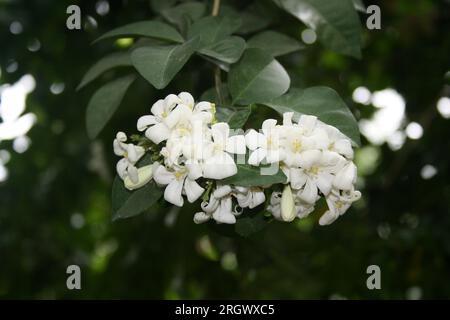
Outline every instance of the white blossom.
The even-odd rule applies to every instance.
[[[116,166],[117,173],[124,181],[128,176],[132,183],[137,184],[139,181],[138,175],[138,171],[135,165],[138,160],[143,156],[145,152],[144,148],[130,143],[126,143],[128,137],[122,132],[117,132],[116,138],[113,142],[113,146],[114,152],[117,156],[122,156],[123,158],[119,160]]]
[[[245,138],[248,149],[252,151],[248,160],[249,164],[256,166],[258,165],[265,159],[267,163],[274,163],[284,159],[284,153],[280,145],[280,135],[281,127],[276,125],[277,121],[273,119],[266,119],[262,125],[262,133],[256,131],[252,128],[245,136]]]
[[[342,215],[350,208],[351,204],[361,198],[361,193],[353,189],[348,191],[340,191],[336,189],[333,189],[330,194],[326,197],[326,201],[329,209],[322,215],[319,221],[319,225],[328,225],[335,221],[338,217]]]
[[[169,202],[177,206],[182,207],[184,203],[183,195],[186,195],[189,202],[193,203],[203,194],[204,190],[196,181],[201,175],[201,171],[196,165],[189,168],[185,166],[178,166],[168,171],[165,166],[160,165],[156,169],[153,175],[153,178],[158,185],[166,186],[164,194],[164,199]]]
[[[243,135],[229,136],[230,130],[227,123],[216,123],[211,128],[212,141],[206,146],[204,163],[203,166],[204,172],[203,177],[220,180],[235,175],[237,172],[237,167],[233,158],[229,153],[236,154],[245,154],[246,151],[245,146],[245,139]]]
[[[240,207],[243,208],[247,208],[252,209],[264,203],[266,199],[264,191],[261,187],[246,187],[236,186],[235,189],[234,194],[237,200]]]

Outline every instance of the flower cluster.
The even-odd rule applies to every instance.
[[[293,119],[294,113],[284,113],[282,125],[272,118],[264,121],[261,132],[251,129],[245,134],[234,134],[227,123],[217,121],[215,115],[215,105],[205,101],[196,103],[189,93],[183,92],[178,95],[170,95],[158,101],[152,106],[150,115],[141,116],[137,123],[137,129],[143,132],[147,143],[127,143],[127,136],[122,132],[118,133],[113,143],[115,155],[123,157],[117,164],[118,175],[123,179],[125,187],[132,190],[142,187],[153,179],[157,186],[164,187],[164,199],[171,204],[181,207],[186,199],[190,204],[202,198],[201,211],[194,215],[194,223],[202,223],[212,219],[219,223],[233,224],[245,208],[253,209],[267,202],[267,209],[277,220],[292,221],[295,217],[304,218],[314,210],[314,205],[321,196],[325,197],[329,209],[320,219],[319,223],[323,225],[331,223],[346,211],[362,194],[354,189],[356,179],[356,167],[353,162],[353,150],[350,140],[337,129],[320,121],[314,116],[302,115],[296,123]],[[250,187],[223,184],[223,179],[236,175],[238,171],[235,158],[240,155],[243,160],[248,150],[248,165],[257,166],[268,164],[279,166],[286,176],[286,183],[282,185],[262,185]],[[154,160],[152,164],[137,167],[139,161],[148,152]],[[270,198],[266,202],[266,193]]]

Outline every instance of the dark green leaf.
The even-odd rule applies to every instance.
[[[264,31],[252,37],[247,43],[247,47],[252,48],[259,48],[275,57],[276,56],[287,54],[297,51],[305,47],[298,41],[281,33],[272,31]]]
[[[199,37],[200,41],[200,48],[201,48],[215,44],[218,42],[223,40],[233,33],[238,29],[241,24],[241,20],[239,17],[221,16],[209,16],[201,19],[197,21],[189,28],[188,33],[188,39]]]
[[[248,237],[256,233],[261,231],[268,225],[269,219],[264,217],[263,213],[258,213],[253,215],[246,215],[237,219],[235,226],[236,233],[243,237]]]
[[[168,85],[173,78],[181,69],[195,51],[197,43],[197,39],[193,39],[181,45],[165,46],[157,46],[141,47],[132,51],[131,58],[133,64],[139,73],[157,89],[162,89]]]
[[[182,37],[177,30],[170,26],[165,23],[158,21],[140,21],[123,26],[108,32],[96,40],[95,39],[94,43],[108,38],[127,37],[147,37],[170,41],[180,43],[184,41],[183,37]]]
[[[361,24],[357,13],[351,0],[274,0],[279,6],[299,19],[309,27],[315,30],[321,43],[326,47],[341,53],[359,58],[361,57]]]
[[[357,145],[360,145],[360,136],[357,122],[349,109],[345,103],[333,89],[326,87],[314,87],[303,90],[297,89],[292,89],[286,94],[280,97],[274,99],[269,102],[264,104],[272,108],[281,114],[285,112],[295,112],[297,117],[302,114],[312,115],[316,116],[322,121],[337,128]]]
[[[223,83],[222,84],[220,88],[221,97],[223,101],[219,101],[219,99],[217,95],[217,91],[216,87],[213,87],[209,89],[202,94],[200,100],[205,101],[213,102],[216,104],[216,108],[218,109],[223,106],[226,106],[231,104],[230,97],[227,85]]]
[[[265,101],[283,94],[288,90],[290,83],[290,79],[285,69],[269,54],[259,49],[253,48],[245,50],[241,60],[232,66],[229,73],[228,84],[231,95],[233,99],[233,103],[246,104]]]
[[[228,107],[220,106],[216,107],[216,117],[219,122],[224,122],[228,123],[231,129],[240,129],[244,126],[248,119],[251,113],[251,105],[243,107]]]
[[[132,192],[126,189],[122,180],[117,175],[113,183],[112,194],[112,208],[113,214],[112,219],[115,220],[127,218],[135,216],[152,207],[159,199],[162,195],[162,190],[156,186],[156,184],[152,181],[143,187]]]
[[[109,55],[105,57],[100,60],[95,64],[87,71],[79,85],[78,84],[77,90],[79,90],[94,80],[103,73],[113,68],[125,66],[132,66],[130,56],[128,52],[121,52],[115,53]]]
[[[86,124],[88,135],[91,139],[94,139],[104,127],[110,119],[120,104],[126,92],[131,84],[134,80],[136,76],[127,76],[115,80],[104,85],[95,92],[88,104],[86,115]]]
[[[188,3],[183,3],[175,7],[166,9],[161,12],[162,16],[168,21],[176,25],[181,27],[186,23],[190,23],[197,20],[203,16],[206,11],[206,7],[203,3],[197,2],[186,2]]]
[[[236,175],[222,180],[222,184],[231,184],[239,186],[247,187],[258,186],[262,186],[286,182],[286,176],[280,169],[276,174],[272,175],[265,175],[261,174],[261,167],[257,167],[246,164],[237,164],[238,171]]]
[[[212,45],[205,47],[198,52],[223,62],[230,64],[234,63],[239,60],[246,46],[245,40],[239,37],[233,36],[227,38]]]

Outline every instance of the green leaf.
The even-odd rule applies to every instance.
[[[120,219],[123,219],[135,216],[141,213],[155,205],[162,195],[162,190],[156,186],[156,184],[152,181],[147,184],[143,187],[134,191],[130,191],[125,188],[122,179],[116,175],[112,189],[112,209],[113,213],[112,217],[113,221]]]
[[[166,9],[161,12],[162,16],[168,21],[180,27],[186,23],[190,23],[197,20],[203,16],[206,11],[206,7],[203,3],[197,2],[186,2],[188,3],[183,3],[175,7],[170,8]]]
[[[237,103],[242,104],[247,104],[265,101],[281,95],[288,90],[290,83],[290,78],[286,71],[277,60],[267,53],[259,49],[252,48],[244,51],[243,55],[239,62],[231,66],[228,79],[228,84],[231,95],[233,99],[233,104]]]
[[[132,66],[129,54],[128,52],[117,52],[119,53],[114,53],[104,57],[95,64],[87,71],[79,85],[78,84],[77,90],[79,90],[94,80],[99,76],[105,72],[113,68],[127,66]]]
[[[244,126],[248,119],[251,113],[251,105],[243,107],[224,107],[222,106],[216,107],[216,117],[219,122],[224,122],[228,123],[229,127],[232,129],[240,129]]]
[[[258,213],[253,215],[248,215],[241,217],[236,221],[235,228],[236,233],[243,237],[248,237],[256,233],[261,231],[268,225],[269,221],[262,213]]]
[[[157,89],[164,89],[189,59],[195,50],[197,45],[198,39],[193,39],[181,45],[165,46],[150,46],[140,47],[132,51],[131,56],[132,63],[139,73]]]
[[[355,9],[361,12],[366,13],[366,7],[363,2],[362,0],[352,0],[353,2],[353,6],[354,4]]]
[[[360,136],[357,122],[353,115],[345,103],[333,89],[326,87],[312,87],[304,90],[296,89],[292,89],[286,94],[263,104],[268,106],[275,110],[281,114],[285,112],[295,112],[297,117],[302,114],[318,116],[317,117],[322,121],[339,129],[344,134],[353,141],[354,145],[360,146]]]
[[[247,43],[247,48],[259,48],[275,57],[278,56],[288,54],[299,50],[305,47],[297,40],[278,32],[270,31],[264,31],[252,37]]]
[[[200,48],[201,48],[215,44],[218,42],[223,40],[236,31],[240,27],[241,23],[240,17],[226,16],[209,16],[201,19],[197,21],[189,28],[188,33],[188,39],[199,37],[200,41]]]
[[[158,21],[140,21],[123,26],[108,32],[97,39],[93,42],[95,43],[102,40],[110,38],[125,37],[147,37],[170,41],[180,43],[184,41],[183,37],[182,37],[178,31],[169,25],[165,23]]]
[[[279,169],[276,174],[272,175],[261,175],[261,167],[257,167],[246,164],[237,164],[238,171],[236,175],[230,177],[222,180],[221,183],[226,185],[231,184],[238,186],[249,187],[258,186],[262,186],[286,182],[286,177],[284,173]]]
[[[247,34],[261,30],[265,28],[270,24],[270,20],[266,18],[264,18],[260,16],[247,11],[242,13],[242,24],[238,31],[238,33],[243,34]]]
[[[239,60],[246,47],[245,40],[241,38],[236,36],[232,36],[227,38],[212,45],[205,47],[198,52],[202,54],[213,58],[226,63],[230,64],[234,63]]]
[[[357,13],[351,0],[274,0],[279,6],[299,19],[309,27],[315,30],[321,43],[328,48],[337,52],[358,58],[361,58],[361,24]]]
[[[130,76],[126,76],[115,80],[106,84],[97,90],[89,101],[86,114],[86,124],[88,135],[91,139],[94,139],[104,127],[117,109],[130,85],[135,79],[135,75]]]

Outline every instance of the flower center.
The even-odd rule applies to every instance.
[[[175,172],[174,174],[176,179],[177,180],[179,181],[183,179],[186,173],[186,169],[182,168],[184,169],[180,169],[180,170]]]
[[[319,167],[315,166],[312,166],[308,171],[309,173],[313,175],[317,175],[319,171]]]
[[[302,144],[300,140],[297,139],[292,142],[292,149],[294,153],[298,153],[300,152],[302,148]]]

